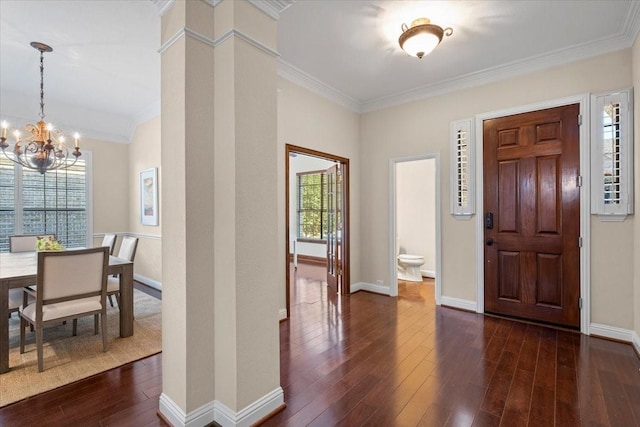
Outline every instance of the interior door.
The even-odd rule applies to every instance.
[[[325,214],[326,215],[327,243],[327,284],[332,291],[337,293],[340,292],[342,284],[343,258],[344,249],[343,246],[343,223],[342,219],[343,185],[341,166],[339,163],[326,170],[327,190],[327,198]]]
[[[485,311],[554,323],[576,328],[580,326],[579,300],[580,296],[579,241],[580,220],[579,197],[579,105],[576,104],[484,121],[484,156],[485,294]]]

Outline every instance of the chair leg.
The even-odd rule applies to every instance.
[[[107,325],[107,318],[106,311],[105,309],[102,313],[101,318],[102,333],[103,345],[103,350],[105,353],[108,349]]]
[[[114,306],[112,295],[108,295],[109,302],[111,307],[113,308]]]
[[[36,329],[36,339],[37,351],[38,367],[38,371],[41,372],[44,370],[43,355],[43,333],[42,326],[37,326]]]
[[[77,334],[77,318],[74,318],[72,322],[72,336],[76,336]]]
[[[94,316],[94,334],[98,334],[99,332],[99,316],[100,315],[96,314]]]
[[[119,308],[120,306],[119,293],[117,293],[116,295],[115,293],[116,299],[116,301]]]
[[[20,354],[24,354],[25,342],[25,334],[26,322],[21,316],[20,319]]]

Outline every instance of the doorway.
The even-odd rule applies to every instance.
[[[390,164],[390,238],[389,242],[390,296],[399,296],[404,298],[421,299],[428,303],[440,304],[441,286],[440,272],[441,268],[440,169],[438,153],[391,159]],[[418,258],[417,262],[410,261],[408,265],[399,264],[398,259],[399,254],[408,255],[410,260],[415,259],[412,255]]]
[[[349,218],[349,159],[307,148],[285,144],[285,164],[286,272],[286,297],[287,319],[291,312],[291,276],[300,261],[322,266],[324,270],[323,277],[326,288],[327,295],[346,295],[350,293],[350,275],[349,252],[350,245]],[[313,195],[313,200],[307,200],[306,194]],[[307,166],[300,166],[302,160]]]

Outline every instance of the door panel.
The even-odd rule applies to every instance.
[[[329,287],[333,292],[338,293],[341,286],[342,267],[343,259],[342,220],[341,216],[342,190],[342,177],[340,164],[337,164],[326,170],[327,186],[327,208],[325,213],[327,219],[326,223],[327,229],[327,283]]]
[[[485,229],[485,311],[576,327],[579,327],[579,209],[579,130],[578,123],[579,105],[571,105],[484,121],[484,204],[486,212],[493,215],[495,227]]]

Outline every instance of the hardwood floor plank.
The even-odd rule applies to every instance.
[[[505,405],[502,421],[505,425],[526,425],[529,419],[530,406],[534,376],[533,372],[522,369],[517,369],[514,375],[510,390]]]
[[[635,424],[632,408],[627,395],[621,383],[618,379],[615,374],[602,370],[598,372],[603,389],[606,390],[604,397],[605,402],[609,419],[612,425],[616,426],[631,425]]]

